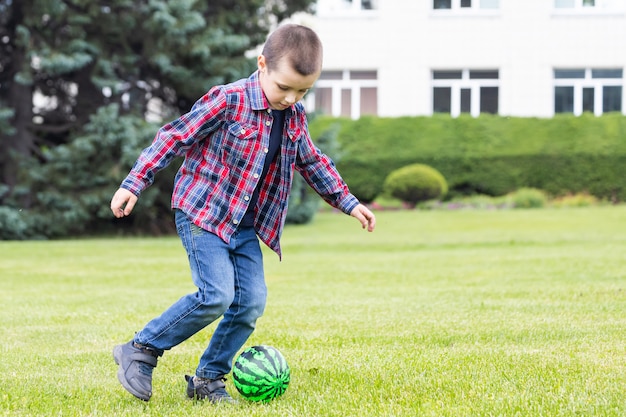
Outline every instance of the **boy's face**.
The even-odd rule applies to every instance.
[[[266,64],[264,55],[260,55],[258,59],[259,78],[262,89],[269,103],[271,109],[278,110],[284,110],[302,99],[306,92],[313,87],[320,74],[319,72],[309,75],[301,75],[287,63],[285,59],[281,59],[274,70],[269,70]]]

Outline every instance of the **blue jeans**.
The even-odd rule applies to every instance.
[[[134,338],[134,342],[154,348],[161,353],[179,344],[207,326],[223,315],[211,338],[209,345],[201,357],[196,373],[199,377],[215,379],[227,374],[231,371],[233,357],[247,340],[254,330],[257,319],[262,315],[265,307],[267,292],[264,276],[262,254],[258,238],[252,227],[240,228],[232,237],[230,243],[225,243],[221,238],[194,225],[183,212],[176,210],[176,228],[188,255],[193,282],[198,288],[198,292],[182,297],[160,316],[149,322]]]

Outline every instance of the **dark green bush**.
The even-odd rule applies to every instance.
[[[388,175],[384,183],[384,191],[391,196],[404,202],[411,207],[415,207],[418,203],[441,198],[447,193],[447,184],[445,179],[441,173],[432,167],[422,164],[412,164],[393,171]]]
[[[542,189],[554,197],[574,193],[585,192],[598,198],[614,201],[626,201],[626,177],[622,174],[626,159],[626,116],[613,113],[597,117],[587,114],[581,116],[561,115],[550,119],[506,117],[485,115],[475,118],[464,115],[457,118],[439,114],[429,117],[376,118],[367,117],[357,120],[318,118],[310,125],[313,137],[331,123],[340,123],[341,127],[338,137],[344,156],[337,165],[352,192],[364,202],[370,202],[383,192],[384,180],[393,170],[415,163],[427,164],[445,175],[449,189],[446,199],[476,194],[502,196],[524,187]]]

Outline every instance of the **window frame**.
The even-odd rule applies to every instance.
[[[567,114],[570,112],[556,112],[556,106],[557,96],[556,92],[557,88],[573,88],[573,109],[572,114],[579,116],[584,113],[585,95],[589,93],[589,89],[593,88],[593,115],[598,116],[604,115],[604,97],[605,87],[621,87],[621,113],[625,115],[626,105],[626,99],[625,95],[626,87],[623,68],[555,68],[553,70],[553,86],[552,90],[553,108],[554,115],[559,114]],[[594,77],[594,71],[606,71],[621,70],[621,78],[613,77]],[[583,70],[583,76],[568,78],[557,76],[557,71],[563,72],[570,72],[572,75]]]
[[[623,15],[626,11],[626,7],[621,1],[620,3],[604,0],[593,0],[594,4],[590,5],[585,3],[590,0],[569,0],[573,2],[572,6],[566,7],[559,7],[558,2],[563,0],[553,0],[552,6],[553,14],[557,16],[580,15]]]
[[[470,109],[469,114],[473,117],[478,117],[481,113],[481,88],[488,87],[494,87],[498,88],[498,108],[495,114],[500,114],[500,90],[501,86],[499,69],[490,69],[466,68],[461,70],[443,69],[431,69],[431,114],[440,113],[444,112],[435,112],[435,88],[450,88],[450,116],[457,117],[461,114],[467,112],[462,112],[463,105],[469,104]],[[472,73],[477,74],[484,74],[488,72],[497,72],[497,78],[472,77]],[[448,78],[436,78],[437,74],[442,75],[440,74],[447,73],[451,76]],[[463,96],[469,91],[470,97],[469,103],[464,100]],[[453,75],[460,73],[460,77],[453,77]]]
[[[349,91],[349,117],[352,119],[357,119],[361,117],[361,90],[365,88],[372,88],[376,89],[376,98],[380,90],[379,86],[378,69],[359,70],[355,69],[332,70],[328,69],[323,71],[311,92],[307,94],[305,103],[307,107],[308,111],[316,111],[316,89],[331,88],[331,112],[329,115],[333,117],[346,117],[343,111],[346,104],[345,96]],[[376,78],[364,78],[369,72]],[[377,97],[376,108],[376,114],[378,114],[378,99]],[[331,76],[326,78],[327,74]]]
[[[374,17],[378,16],[380,4],[381,0],[318,0],[316,4],[316,9],[315,14],[320,17],[327,18],[353,18]],[[364,8],[364,4],[371,2],[372,6],[371,8]],[[347,8],[347,3],[350,3]]]
[[[491,16],[500,14],[501,6],[500,2],[503,0],[472,0],[470,7],[462,7],[462,0],[450,0],[451,4],[451,8],[435,8],[435,0],[431,0],[431,13],[435,16],[457,16],[461,15],[465,16],[470,15]],[[491,8],[483,8],[481,2],[483,1],[495,1],[498,6]]]

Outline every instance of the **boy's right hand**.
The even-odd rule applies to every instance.
[[[114,195],[111,201],[111,208],[113,215],[117,218],[121,218],[130,215],[138,199],[138,197],[134,194],[128,190],[121,188],[120,187]]]

